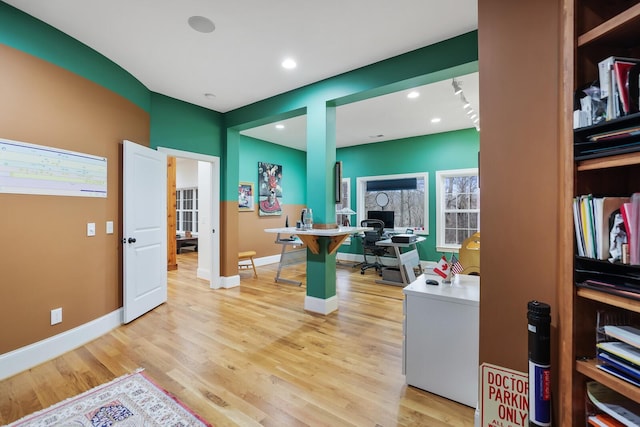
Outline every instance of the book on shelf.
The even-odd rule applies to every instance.
[[[640,231],[640,193],[634,193],[631,197],[630,201],[623,204],[620,209],[626,230],[629,254],[629,260],[631,264],[636,265],[640,264],[640,239],[638,235]]]

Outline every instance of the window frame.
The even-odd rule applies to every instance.
[[[176,233],[184,234],[187,231],[191,231],[194,235],[198,235],[198,214],[199,208],[198,191],[198,187],[187,187],[176,189]],[[192,212],[192,217],[191,222],[192,226],[192,230],[186,230],[182,229],[183,215],[186,212]],[[184,191],[193,190],[193,196],[190,200],[192,201],[192,207],[188,209],[183,208],[185,200]]]
[[[357,225],[359,225],[363,219],[366,219],[365,200],[367,181],[380,181],[398,179],[411,178],[424,179],[424,225],[423,229],[414,230],[416,234],[429,235],[429,176],[428,172],[417,172],[415,173],[395,174],[372,176],[358,177],[356,180],[356,199]],[[405,231],[410,226],[398,228],[397,230]]]
[[[478,190],[479,188],[479,168],[465,168],[467,169],[444,170],[435,172],[436,178],[436,248],[437,252],[457,252],[460,248],[462,244],[445,244],[445,220],[444,216],[447,211],[453,211],[445,209],[444,190],[444,180],[448,178],[468,176],[474,176],[478,177]],[[478,209],[455,210],[455,211],[477,213],[478,215],[478,232],[480,229],[480,217],[481,213],[480,204],[478,201]]]

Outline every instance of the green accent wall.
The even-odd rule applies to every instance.
[[[436,171],[478,167],[479,135],[475,128],[462,130],[350,147],[337,149],[337,160],[343,162],[343,178],[351,178],[351,206],[354,210],[357,205],[356,196],[356,181],[358,177],[424,172],[428,172],[429,204],[429,234],[424,242],[417,246],[422,260],[437,260],[441,254],[436,251]],[[339,251],[351,253],[361,253],[362,249],[359,242],[352,240],[351,246],[342,246]],[[355,221],[355,215],[350,218]]]
[[[75,39],[31,16],[3,2],[0,2],[0,42],[6,45],[22,51],[57,65],[96,83],[122,96],[146,111],[150,111],[150,92],[146,87],[128,72],[104,56]]]
[[[221,157],[223,150],[222,146],[224,123],[222,114],[211,110],[155,93],[151,93],[151,124],[150,135],[152,148],[163,147]]]
[[[241,135],[240,144],[239,181],[253,182],[256,195],[255,203],[258,203],[258,162],[268,162],[282,165],[283,177],[283,191],[282,204],[299,204],[304,205],[306,201],[306,152]],[[237,197],[237,186],[236,188],[236,199]]]

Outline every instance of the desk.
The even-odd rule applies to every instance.
[[[480,277],[460,274],[454,276],[451,284],[442,284],[440,276],[422,274],[414,281],[404,288],[405,338],[403,344],[403,372],[406,376],[407,384],[453,400],[472,407],[476,407],[478,399],[479,326]],[[441,284],[437,286],[424,284],[427,278],[436,280]]]
[[[405,286],[415,280],[415,275],[413,271],[414,266],[420,267],[420,261],[416,244],[427,239],[421,236],[416,236],[416,241],[409,243],[398,243],[394,242],[390,239],[381,240],[375,243],[379,246],[393,247],[394,249],[401,278],[401,282],[389,280],[376,280],[376,283],[387,284],[399,286]],[[410,248],[410,250],[403,252],[401,248]]]
[[[320,253],[319,245],[318,241],[320,237],[326,237],[330,239],[327,251],[329,255],[335,253],[344,240],[350,235],[371,229],[366,227],[342,227],[327,229],[318,229],[304,230],[293,227],[286,227],[282,228],[265,229],[264,231],[270,233],[276,233],[286,235],[295,235],[305,244],[312,253],[316,254]]]
[[[198,237],[196,236],[189,237],[183,236],[176,236],[176,244],[177,254],[181,253],[182,246],[183,247],[188,246],[195,246],[195,251],[197,251],[198,245]]]
[[[282,239],[278,232],[275,243],[282,245],[281,255],[277,272],[275,279],[276,283],[280,282],[292,284],[299,286],[301,286],[302,282],[284,278],[281,277],[282,268],[286,266],[298,264],[306,261],[306,248],[299,249],[295,249],[296,246],[304,246],[303,242],[299,239],[294,237]],[[288,246],[292,247],[292,250],[287,250]]]

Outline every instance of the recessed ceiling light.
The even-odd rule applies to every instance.
[[[205,93],[204,96],[206,99],[211,100],[215,99],[217,97],[212,93]]]
[[[297,66],[296,62],[292,59],[291,58],[287,58],[281,64],[283,68],[288,69],[293,69],[297,67]]]
[[[417,91],[411,91],[411,92],[407,94],[407,96],[409,99],[413,99],[419,97],[420,95],[421,94]]]
[[[205,17],[201,16],[192,16],[188,18],[188,24],[196,31],[203,33],[212,33],[215,29],[215,24],[209,19]]]
[[[277,124],[276,123],[275,128],[280,130],[285,128],[286,127],[282,124]]]
[[[431,119],[431,123],[437,123],[441,122],[441,118],[435,117]]]

